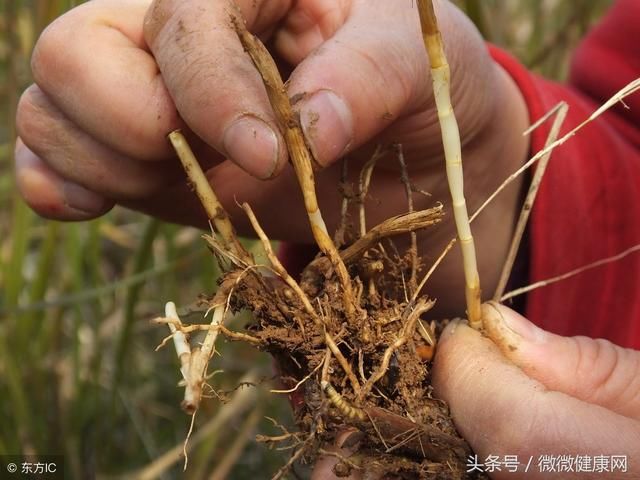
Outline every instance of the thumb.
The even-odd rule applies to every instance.
[[[483,317],[485,332],[501,350],[503,354],[519,367],[531,378],[535,379],[551,390],[564,393],[583,401],[601,406],[625,416],[640,420],[640,352],[620,347],[604,339],[594,339],[582,336],[564,337],[542,330],[514,311],[502,305],[492,302],[483,305]]]
[[[448,402],[455,425],[480,458],[518,458],[517,472],[528,472],[526,478],[595,478],[591,475],[569,470],[552,477],[544,467],[545,455],[604,455],[632,459],[640,456],[640,422],[606,408],[547,387],[539,381],[530,377],[503,355],[495,343],[462,323],[453,323],[441,334],[433,370],[433,383],[436,395]],[[507,331],[511,336],[500,337],[500,344],[524,352],[527,340]],[[564,388],[570,388],[569,373],[553,375]],[[505,469],[491,473],[492,478],[518,478]],[[544,359],[541,354],[537,368],[539,372],[553,364],[552,358]],[[637,466],[633,466],[631,477],[619,470],[609,478],[636,478]],[[505,317],[514,313],[503,307],[497,307],[497,311]],[[588,375],[584,374],[581,378],[586,382]],[[574,374],[572,381],[578,383],[577,379]]]
[[[346,21],[335,34],[297,66],[288,82],[288,91],[296,103],[305,136],[317,161],[323,166],[327,166],[348,152],[366,143],[393,124],[388,141],[404,143],[416,142],[415,132],[420,130],[420,142],[435,149],[441,141],[434,110],[424,114],[431,97],[431,90],[426,52],[422,43],[418,15],[414,2],[371,1],[367,2],[354,2]],[[465,65],[466,75],[457,75],[453,90],[465,100],[460,102],[464,110],[457,112],[461,133],[464,138],[471,128],[475,128],[491,103],[492,96],[477,93],[491,91],[488,87],[492,79],[493,65],[481,38],[471,23],[450,2],[437,2],[436,7],[443,34],[446,38],[445,44],[450,45],[452,62]]]

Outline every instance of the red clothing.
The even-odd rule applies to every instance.
[[[640,243],[640,93],[624,99],[629,108],[618,105],[582,130],[565,144],[554,150],[533,210],[529,230],[529,283],[553,277],[598,260],[615,255]],[[568,85],[559,85],[533,75],[500,50],[491,48],[492,56],[514,79],[525,97],[531,120],[535,121],[559,102],[569,103],[569,112],[561,133],[570,131],[616,92],[640,75],[640,3],[636,0],[619,0],[601,23],[583,41],[575,54]],[[571,278],[533,291],[528,295],[525,316],[545,329],[563,335],[583,335],[606,338],[619,345],[640,349],[640,251],[619,260],[579,274]],[[543,148],[551,123],[533,132],[530,151],[534,153]]]

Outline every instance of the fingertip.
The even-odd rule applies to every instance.
[[[473,335],[475,331],[469,327],[467,321],[457,318],[449,321],[443,330],[438,340],[438,351],[445,347],[449,348],[453,348],[448,345],[454,345],[461,341],[465,341],[464,338],[468,335]]]
[[[54,220],[73,221],[89,220],[103,215],[113,207],[114,203],[99,195],[86,189],[79,185],[65,180],[48,167],[45,162],[36,155],[18,139],[15,151],[15,174],[17,187],[26,204],[42,217]]]
[[[433,377],[433,384],[438,396],[448,401],[451,396],[455,394],[457,381],[463,371],[468,366],[478,362],[479,343],[482,339],[481,334],[469,327],[462,319],[455,319],[448,323],[438,340],[434,362]]]
[[[528,323],[527,319],[513,318],[511,317],[520,317],[517,313],[496,302],[488,302],[482,305],[482,330],[484,334],[494,342],[505,356],[518,364],[519,351],[523,348],[524,340],[523,336],[519,333],[517,325],[524,322]],[[522,329],[527,327],[523,324]]]
[[[489,335],[493,340],[494,331],[497,336],[507,336],[519,342],[523,340],[534,342],[540,342],[545,340],[547,333],[543,330],[515,311],[501,304],[492,301],[483,304],[482,309],[483,324]]]

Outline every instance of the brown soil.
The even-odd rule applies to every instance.
[[[470,478],[466,473],[466,460],[473,452],[456,431],[445,403],[433,397],[430,375],[430,358],[434,351],[419,331],[431,326],[418,326],[419,318],[434,303],[425,297],[408,302],[404,279],[410,274],[412,254],[400,256],[388,241],[376,244],[347,264],[357,302],[355,313],[348,317],[344,308],[342,286],[326,258],[320,255],[305,269],[301,277],[300,286],[321,318],[321,324],[309,315],[298,295],[279,277],[266,278],[256,273],[241,274],[237,271],[228,273],[222,285],[233,286],[230,305],[237,310],[250,309],[255,319],[246,332],[260,340],[262,349],[274,355],[279,363],[283,385],[295,386],[302,379],[307,378],[291,395],[299,429],[309,440],[300,444],[307,456],[330,444],[348,427],[353,427],[363,434],[350,436],[351,449],[356,452],[347,459],[341,459],[333,471],[344,477],[354,469],[388,478],[408,479],[423,478],[459,479]],[[357,382],[357,387],[333,354],[327,366],[323,365],[328,352],[325,340],[326,332],[333,338]],[[321,382],[323,369],[330,385],[323,390]],[[434,324],[436,337],[446,322]]]
[[[225,249],[211,237],[210,246],[224,260],[226,250],[236,253],[221,262],[228,270],[212,303],[218,306],[228,296],[232,309],[252,311],[255,320],[246,333],[240,335],[221,328],[221,332],[233,339],[243,339],[274,355],[280,367],[283,383],[292,387],[291,397],[300,433],[294,436],[297,449],[291,460],[275,478],[280,478],[295,459],[306,457],[309,461],[323,448],[329,448],[347,427],[357,432],[349,437],[350,457],[341,456],[333,471],[339,476],[347,476],[357,469],[363,478],[415,479],[420,478],[457,479],[468,478],[466,462],[472,451],[456,430],[445,403],[433,397],[429,363],[433,356],[437,336],[446,322],[427,325],[419,318],[435,304],[427,295],[413,295],[420,262],[414,247],[400,255],[389,237],[414,232],[439,222],[442,215],[442,205],[420,212],[412,212],[412,192],[401,151],[397,149],[403,171],[402,180],[406,187],[409,213],[389,219],[360,236],[354,235],[351,245],[344,245],[347,212],[350,201],[361,207],[368,189],[368,178],[375,162],[374,158],[364,167],[357,195],[346,193],[355,189],[342,186],[345,197],[342,226],[332,243],[318,220],[320,213],[315,194],[313,162],[275,63],[264,46],[247,32],[241,19],[234,16],[230,22],[261,76],[284,137],[302,191],[314,238],[323,252],[305,268],[298,283],[291,279],[270,250],[269,243],[248,206],[243,205],[273,264],[273,270],[259,269],[238,244],[230,226],[213,206],[208,209],[210,217],[222,234]],[[207,199],[200,195],[206,209]],[[211,201],[218,202],[210,191]],[[338,251],[333,243],[342,244]],[[209,185],[202,174],[202,183]]]

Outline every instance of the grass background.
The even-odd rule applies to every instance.
[[[162,312],[164,302],[170,299],[182,306],[192,304],[201,292],[213,293],[217,270],[196,230],[162,223],[136,213],[117,208],[101,219],[80,224],[65,224],[39,219],[21,202],[15,189],[12,168],[15,108],[20,93],[30,83],[29,56],[39,33],[50,21],[79,2],[68,0],[0,0],[0,454],[64,454],[67,478],[129,478],[158,459],[176,459],[158,478],[268,478],[286,459],[290,452],[270,450],[251,441],[256,433],[277,433],[267,415],[291,424],[285,397],[264,394],[266,387],[259,388],[258,400],[223,419],[220,399],[207,400],[196,419],[196,431],[207,432],[191,453],[187,475],[181,474],[181,462],[171,449],[180,446],[187,433],[190,419],[178,409],[183,389],[177,387],[179,365],[171,348],[153,352],[166,331],[147,321]],[[607,0],[457,0],[458,5],[465,10],[488,40],[507,48],[526,65],[545,76],[561,80],[565,78],[571,49],[611,2]],[[239,344],[224,344],[214,366],[226,372],[211,379],[212,386],[222,391],[232,391],[243,374],[254,367],[259,378],[268,379],[272,374],[270,359]],[[219,425],[210,433],[206,426]]]

